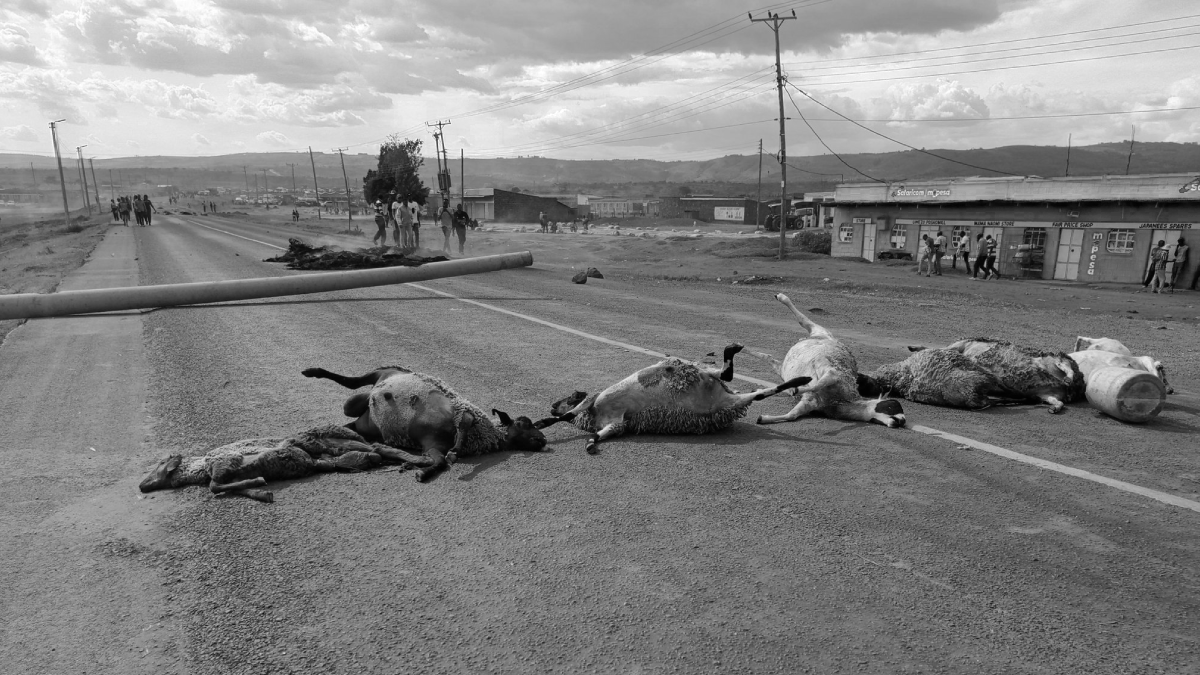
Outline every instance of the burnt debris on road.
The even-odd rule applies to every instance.
[[[313,246],[300,239],[290,237],[288,249],[281,255],[271,258],[264,259],[264,262],[286,263],[289,269],[306,270],[338,270],[367,269],[398,266],[416,267],[428,263],[450,260],[446,256],[429,253],[423,253],[421,249],[405,249],[383,246],[354,250],[344,250],[334,246]]]

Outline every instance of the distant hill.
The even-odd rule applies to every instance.
[[[611,160],[563,160],[540,157],[481,159],[466,158],[466,186],[493,187],[551,194],[583,192],[640,196],[647,194],[676,194],[686,187],[697,193],[754,194],[758,187],[758,155],[733,155],[704,161]],[[291,186],[293,169],[297,186],[311,187],[314,162],[321,187],[344,187],[341,161],[336,154],[314,153],[311,164],[307,153],[247,153],[209,157],[141,156],[96,161],[97,178],[106,185],[110,168],[117,183],[175,184],[186,188],[245,185],[265,181],[272,187]],[[1004,175],[1062,176],[1067,166],[1067,148],[1052,146],[1009,146],[987,149],[930,151],[978,168],[958,164],[916,151],[843,155],[844,161],[876,179],[898,181],[940,177]],[[1137,143],[1130,167],[1130,173],[1183,173],[1200,171],[1200,145],[1175,143]],[[788,182],[797,192],[828,189],[840,181],[868,180],[831,155],[789,157]],[[1072,175],[1125,174],[1129,147],[1127,143],[1106,143],[1071,148],[1070,171]],[[30,183],[30,162],[41,181],[57,172],[52,157],[0,153],[0,188]],[[345,155],[345,171],[352,191],[359,191],[365,171],[375,167],[375,154]],[[781,171],[771,156],[763,157],[764,197],[776,191]],[[427,157],[422,173],[427,185],[435,184],[436,161]],[[457,157],[449,161],[456,192],[461,170]],[[70,183],[75,164],[63,165]]]

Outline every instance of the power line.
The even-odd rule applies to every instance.
[[[856,125],[876,135],[915,151],[946,161],[989,172],[1012,176],[1018,176],[1022,175],[972,164],[942,156],[911,145],[893,138],[855,122]],[[853,122],[834,109],[830,108],[813,97],[803,90],[789,82],[788,84],[795,90],[827,110],[847,120]],[[793,105],[799,113],[801,111],[792,98]]]
[[[1072,59],[986,68],[911,75],[904,76],[822,82],[811,82],[811,86],[830,86],[913,79],[941,77],[948,75],[970,74],[984,72],[989,72],[1085,62],[1151,54],[1171,52],[1200,48],[1200,45],[1189,45],[1185,46],[1150,50],[1120,54],[1101,55],[1077,59]],[[858,73],[850,73],[841,75],[857,75],[877,71],[871,70]]]
[[[881,183],[886,183],[886,181],[881,180],[866,173],[852,165],[843,158],[826,143],[807,120],[793,99],[790,92],[787,92],[790,101],[806,125],[821,144],[843,164],[857,173],[873,181]]]
[[[898,56],[905,56],[984,47],[1062,37],[1066,37],[1105,31],[1115,30],[1189,19],[1200,18],[1200,14],[1194,14],[1166,19],[1075,31],[1023,38],[1019,38],[989,42],[977,43],[971,45],[939,48],[856,57],[818,61],[800,62],[788,64],[810,70],[818,68],[831,62],[890,58]],[[1185,27],[1170,29],[1161,29],[1165,31],[1181,29]],[[1132,33],[1131,35],[1138,35],[1143,33]],[[1109,39],[1103,37],[1094,39]],[[1029,48],[1039,47],[1035,45]]]

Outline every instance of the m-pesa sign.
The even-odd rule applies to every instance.
[[[952,192],[950,188],[910,188],[902,185],[894,189],[889,193],[891,198],[927,198],[948,197],[952,196]]]

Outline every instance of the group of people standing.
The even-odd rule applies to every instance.
[[[114,221],[118,221],[127,226],[129,225],[130,216],[131,212],[136,220],[138,226],[151,226],[152,214],[158,212],[148,195],[135,195],[131,198],[125,195],[109,202]]]
[[[982,280],[999,279],[1000,275],[996,267],[998,243],[991,235],[977,234],[974,248],[975,258],[972,268],[970,257],[973,249],[969,234],[964,232],[955,245],[954,251],[949,251],[950,241],[941,230],[935,236],[923,235],[917,271],[918,276],[924,270],[925,276],[942,276],[941,258],[950,252],[952,269],[957,269],[957,261],[960,256],[964,264],[964,270],[972,272],[971,280],[981,280],[980,273],[983,272]]]
[[[381,198],[375,202],[375,219],[377,230],[372,242],[377,245],[386,245],[389,225],[393,230],[393,240],[396,246],[403,248],[418,248],[420,244],[421,211],[422,207],[419,203],[398,200],[395,192],[390,192],[386,203]],[[465,252],[466,230],[471,219],[460,203],[453,212],[450,208],[448,199],[443,199],[442,206],[438,209],[435,219],[444,234],[443,252],[451,253],[451,234],[457,235],[458,249],[460,256]]]
[[[1156,245],[1151,251],[1150,263],[1142,290],[1149,289],[1154,293],[1174,292],[1177,278],[1186,263],[1189,247],[1186,243],[1184,238],[1180,236],[1173,250],[1167,247],[1165,240],[1159,240]],[[1190,289],[1195,289],[1196,282],[1200,277],[1200,270],[1198,270],[1190,285]]]

